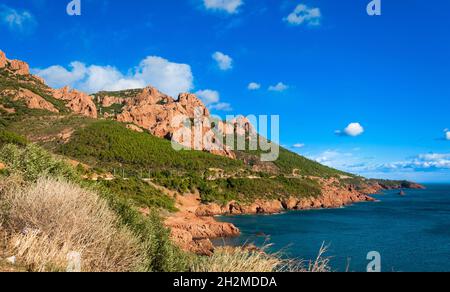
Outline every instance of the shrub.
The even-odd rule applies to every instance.
[[[67,258],[69,253],[74,251],[82,254],[82,263],[81,267],[83,271],[133,271],[140,270],[140,266],[145,260],[142,247],[130,231],[123,227],[119,227],[117,216],[109,209],[106,201],[102,199],[95,193],[81,188],[74,184],[59,179],[39,178],[37,183],[26,187],[3,189],[2,200],[9,208],[3,208],[3,227],[8,235],[8,247],[11,254],[15,254],[21,262],[31,271],[64,271],[68,265]]]
[[[133,205],[137,205],[139,207],[153,207],[162,208],[171,211],[176,211],[174,199],[168,196],[148,183],[136,178],[124,179],[117,178],[117,179],[110,181],[102,181],[101,184],[118,196],[122,197],[127,200]]]
[[[145,217],[129,205],[123,198],[116,196],[102,186],[102,196],[107,199],[111,207],[121,219],[121,223],[132,231],[135,236],[139,238],[144,247],[145,260],[145,271],[154,272],[180,272],[187,271],[192,261],[192,256],[183,252],[170,241],[170,230],[165,227],[158,213],[154,209],[148,217]]]
[[[78,180],[76,172],[72,167],[61,160],[57,159],[41,148],[33,144],[28,144],[24,149],[12,144],[9,144],[0,149],[0,160],[8,166],[9,171],[22,174],[27,181],[36,181],[41,176],[65,177],[71,180]]]
[[[6,144],[14,144],[22,146],[24,146],[27,144],[27,140],[23,137],[15,133],[4,129],[0,129],[0,146]]]

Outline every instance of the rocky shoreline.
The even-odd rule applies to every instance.
[[[290,198],[275,200],[257,200],[253,203],[247,204],[236,202],[230,202],[224,205],[220,205],[215,203],[207,204],[201,204],[199,194],[182,197],[184,201],[178,201],[179,212],[167,217],[166,222],[166,226],[170,228],[172,232],[172,239],[178,246],[187,251],[203,255],[211,255],[215,249],[210,239],[229,237],[235,237],[240,235],[239,229],[231,223],[218,222],[214,217],[219,216],[244,215],[265,214],[269,215],[281,213],[289,211],[297,211],[319,209],[339,208],[362,202],[372,202],[377,201],[369,195],[380,193],[380,191],[392,189],[401,189],[403,186],[388,186],[380,184],[372,184],[358,189],[353,186],[341,186],[336,179],[323,179],[321,182],[323,186],[322,195],[318,197],[300,198]],[[411,184],[409,188],[421,189],[423,186],[416,184]]]

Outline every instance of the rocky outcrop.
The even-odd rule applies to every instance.
[[[19,60],[9,60],[6,56],[4,52],[0,50],[0,68],[4,68],[8,66],[9,64],[9,68],[14,74],[21,75],[30,75],[29,66],[27,63]]]
[[[322,194],[317,197],[295,198],[293,197],[276,200],[258,200],[249,204],[244,204],[236,202],[230,202],[222,206],[214,203],[200,206],[195,212],[197,216],[202,217],[225,215],[260,214],[275,214],[291,210],[306,210],[317,209],[338,208],[360,202],[367,202],[376,201],[367,194],[377,193],[382,189],[377,189],[370,193],[365,193],[348,186],[338,186],[335,178],[331,179],[321,179],[322,189]]]
[[[215,154],[235,158],[235,154],[221,142],[223,137],[217,137],[211,130],[212,123],[209,120],[210,115],[209,111],[203,103],[194,94],[184,93],[180,94],[177,100],[160,92],[156,88],[149,86],[134,97],[128,98],[122,112],[117,117],[118,121],[137,125],[142,128],[147,129],[154,135],[161,138],[171,139],[181,145],[190,149],[207,151]],[[197,121],[197,124],[192,124],[192,121]]]
[[[5,54],[4,52],[0,50],[0,68],[2,68],[6,67],[7,63],[7,59]]]
[[[27,76],[25,75],[30,75],[29,66],[28,64],[22,61],[18,60],[11,60],[10,63],[11,69],[15,74],[20,75]]]
[[[124,104],[126,100],[127,99],[119,97],[113,96],[100,96],[102,97],[97,97],[97,100],[102,106],[103,107],[107,108],[113,106],[111,105],[120,104]]]
[[[217,238],[238,236],[241,232],[233,224],[218,222],[212,217],[200,217],[196,215],[195,211],[201,206],[200,195],[198,194],[175,195],[176,205],[179,211],[169,216],[165,219],[165,224],[171,231],[171,238],[178,246],[184,250],[204,255],[210,255],[214,249],[211,239]],[[165,190],[166,193],[170,193],[170,191]]]
[[[52,103],[49,102],[42,97],[27,89],[21,88],[17,90],[10,89],[6,89],[1,92],[1,95],[7,96],[11,97],[13,101],[21,101],[25,102],[26,106],[31,109],[35,109],[46,110],[51,112],[58,113],[59,112]]]
[[[12,114],[16,112],[16,110],[12,108],[8,108],[0,104],[0,111],[3,111],[9,114]]]
[[[52,90],[52,94],[55,99],[66,101],[66,107],[70,109],[73,112],[85,116],[92,118],[97,118],[97,107],[93,101],[93,97],[74,89],[71,90],[68,86],[60,89]]]
[[[133,124],[127,124],[126,127],[128,129],[136,132],[143,133],[144,131],[143,129]]]

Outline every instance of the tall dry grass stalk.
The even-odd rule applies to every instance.
[[[244,247],[225,247],[217,248],[212,256],[203,258],[194,264],[191,270],[194,272],[276,272],[331,272],[330,264],[330,258],[324,256],[327,250],[326,246],[322,246],[316,259],[311,261],[293,260],[289,260],[283,259],[280,253],[270,253],[266,251],[270,246],[268,245],[259,250],[254,249],[250,250]]]
[[[131,232],[119,226],[117,217],[108,207],[107,203],[95,193],[81,188],[77,185],[60,180],[45,178],[40,178],[35,185],[24,187],[14,187],[2,191],[3,195],[1,199],[8,208],[3,208],[3,229],[8,233],[8,252],[18,258],[22,264],[33,271],[65,271],[68,265],[68,253],[77,252],[81,254],[81,269],[86,272],[109,271],[134,271],[139,269],[138,265],[145,262],[140,245]]]
[[[255,250],[251,251],[245,248],[220,247],[216,249],[213,255],[209,257],[204,257],[192,266],[192,272],[273,272],[281,264],[281,260],[274,256],[268,254],[263,251]]]

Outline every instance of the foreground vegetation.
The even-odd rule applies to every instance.
[[[114,192],[122,192],[122,188],[110,187],[104,182],[96,183],[84,180],[74,168],[34,144],[23,146],[8,144],[0,149],[0,160],[8,167],[0,175],[0,255],[16,255],[18,263],[14,266],[1,262],[0,269],[7,270],[48,271],[66,271],[68,263],[68,255],[72,252],[79,252],[82,257],[82,271],[233,271],[256,272],[279,271],[289,266],[291,270],[304,271],[309,270],[283,260],[278,255],[271,255],[262,250],[236,249],[220,249],[211,257],[201,257],[183,252],[173,245],[169,238],[169,231],[164,227],[158,214],[155,209],[149,216],[142,215],[125,195],[121,196]]]

